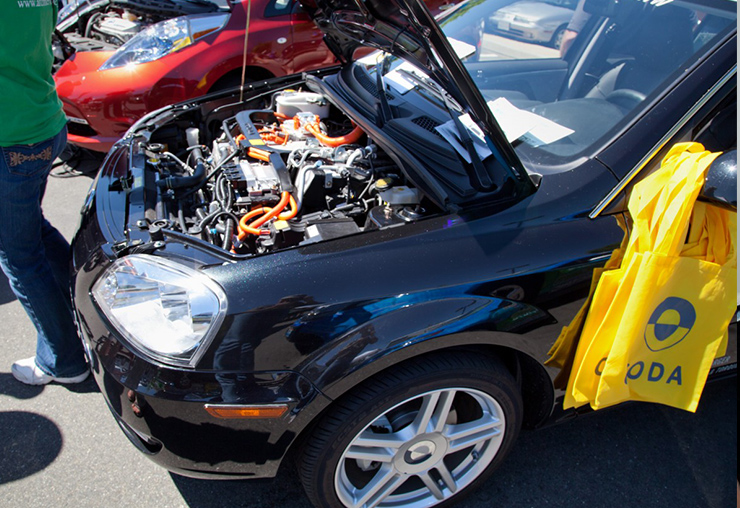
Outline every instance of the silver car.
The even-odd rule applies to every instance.
[[[488,18],[487,27],[487,32],[499,34],[514,38],[551,46],[558,49],[562,41],[562,37],[573,14],[577,4],[577,0],[552,0],[544,1],[522,0],[513,3],[496,11]]]

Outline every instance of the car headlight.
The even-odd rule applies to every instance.
[[[524,16],[518,15],[515,16],[514,17],[514,22],[520,23],[523,24],[533,24],[533,23],[532,19]]]
[[[128,341],[133,348],[152,359],[179,366],[194,367],[202,356],[222,322],[227,308],[226,296],[221,288],[207,276],[195,270],[158,257],[135,254],[116,260],[93,285],[92,294],[96,303],[111,323]]]
[[[192,44],[197,40],[223,27],[229,18],[230,14],[226,13],[213,14],[196,16],[188,16],[171,19],[155,24],[138,33],[118,49],[98,70],[106,70],[132,64],[138,64],[156,60]]]

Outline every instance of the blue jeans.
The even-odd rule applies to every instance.
[[[56,377],[72,377],[82,374],[87,368],[82,347],[73,319],[70,292],[70,246],[61,234],[44,218],[41,205],[52,163],[62,151],[66,143],[67,131],[65,126],[56,136],[36,144],[0,147],[0,263],[16,296],[37,330],[36,364],[46,374]]]

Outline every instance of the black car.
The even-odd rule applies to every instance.
[[[625,198],[633,184],[655,169],[674,142],[695,140],[714,152],[730,150],[736,145],[736,3],[722,0],[660,2],[584,0],[589,19],[564,59],[540,57],[541,46],[508,55],[486,35],[476,44],[467,43],[479,22],[504,3],[475,0],[460,3],[435,21],[418,0],[317,0],[303,3],[342,64],[332,69],[261,82],[162,109],[140,120],[109,153],[88,195],[74,243],[74,299],[79,327],[96,380],[123,432],[141,452],[178,475],[209,478],[273,477],[281,465],[296,463],[309,498],[318,506],[423,507],[453,500],[487,478],[511,449],[521,427],[539,427],[574,414],[562,411],[562,392],[553,382],[559,371],[543,364],[562,327],[571,321],[588,294],[593,269],[603,265],[624,235],[616,220],[626,214]],[[732,333],[726,356],[716,359],[713,376],[736,373],[736,333]],[[353,56],[362,44],[381,50],[357,60]]]

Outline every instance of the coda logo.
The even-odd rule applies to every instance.
[[[644,334],[646,345],[652,351],[656,352],[670,348],[681,342],[690,332],[696,321],[696,310],[690,302],[678,297],[668,297],[656,307],[649,319]]]

